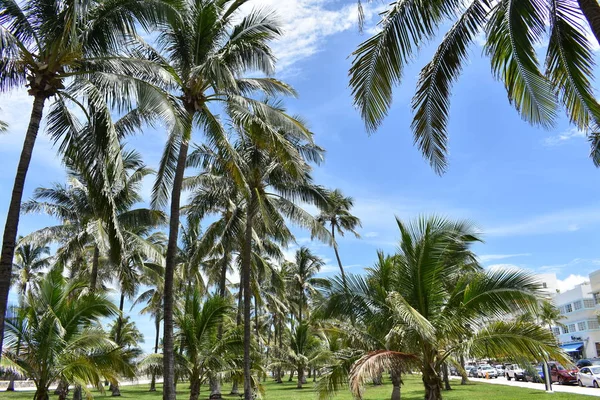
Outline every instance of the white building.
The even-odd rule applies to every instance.
[[[557,293],[558,288],[558,284],[557,277],[555,273],[547,273],[545,274],[537,274],[535,275],[540,282],[544,291],[548,293],[549,297],[554,297]]]
[[[585,282],[569,290],[562,293],[556,293],[553,299],[554,303],[565,318],[560,321],[564,326],[560,327],[556,326],[552,328],[554,333],[557,337],[562,348],[570,354],[573,359],[589,358],[600,356],[600,328],[597,311],[600,310],[600,305],[597,309],[594,293],[600,293],[600,271],[596,271],[590,275],[590,282]]]

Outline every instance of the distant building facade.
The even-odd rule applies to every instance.
[[[572,289],[561,293],[556,293],[553,298],[553,302],[560,312],[565,317],[560,322],[562,326],[553,326],[552,329],[562,348],[575,360],[583,358],[590,358],[600,356],[600,325],[598,321],[598,310],[600,310],[600,304],[595,301],[593,280],[588,281],[576,286]],[[600,293],[600,271],[596,271],[590,275],[590,279],[595,273],[596,281],[596,293]]]

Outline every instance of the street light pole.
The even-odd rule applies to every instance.
[[[545,382],[546,392],[551,393],[553,393],[552,384],[550,373],[550,370],[548,364],[546,360],[544,360],[543,365],[544,378]]]

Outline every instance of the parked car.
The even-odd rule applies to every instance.
[[[587,367],[595,365],[600,365],[600,358],[592,358],[588,359],[582,359],[578,361],[577,360],[576,367],[580,369],[584,367]]]
[[[535,365],[537,366],[531,366],[524,368],[523,373],[524,380],[528,382],[539,383],[543,383],[544,381],[544,377],[543,368],[539,365]]]
[[[489,365],[482,365],[478,367],[477,372],[477,377],[482,378],[487,378],[485,377],[493,378],[497,378],[498,376],[496,369]]]
[[[505,366],[501,364],[496,364],[498,365],[494,365],[495,370],[496,369],[498,376],[503,376],[505,371]]]
[[[477,377],[478,368],[476,367],[472,367],[466,371],[469,377]]]
[[[525,380],[524,374],[524,370],[523,368],[516,364],[512,364],[505,367],[505,376],[507,380],[515,379],[515,381],[520,380]]]
[[[559,363],[551,360],[548,364],[550,370],[550,374],[552,382],[557,382],[560,384],[577,384],[577,374],[578,370],[573,368],[567,369]]]
[[[592,386],[596,388],[600,387],[599,383],[600,381],[600,366],[586,366],[581,368],[577,374],[577,383],[581,386]]]

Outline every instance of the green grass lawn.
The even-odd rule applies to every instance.
[[[444,400],[535,400],[542,399],[565,400],[590,400],[590,396],[561,393],[547,394],[540,390],[534,390],[482,383],[473,383],[466,386],[461,386],[458,381],[454,381],[453,390],[443,392]],[[312,383],[307,384],[305,389],[299,390],[295,388],[295,382],[287,382],[278,385],[268,381],[265,385],[265,400],[316,400],[316,395],[312,389]],[[154,393],[148,392],[148,385],[121,387],[122,399],[161,400],[162,396],[159,384],[159,391]],[[402,400],[423,400],[423,390],[419,376],[408,376],[404,378],[405,384],[402,389]],[[382,400],[389,399],[391,392],[391,385],[385,385],[378,387],[368,387],[363,400]],[[22,392],[12,393],[0,392],[0,399],[19,400],[31,400],[34,392]],[[188,394],[185,389],[187,384],[183,383],[177,386],[182,390],[178,390],[178,398],[184,400],[188,398]],[[349,392],[339,393],[335,400],[353,400]],[[208,399],[208,393],[205,389],[199,398]],[[109,398],[111,393],[103,395],[99,394],[95,397],[100,398],[104,397]],[[239,399],[239,396],[224,396],[228,399]]]

